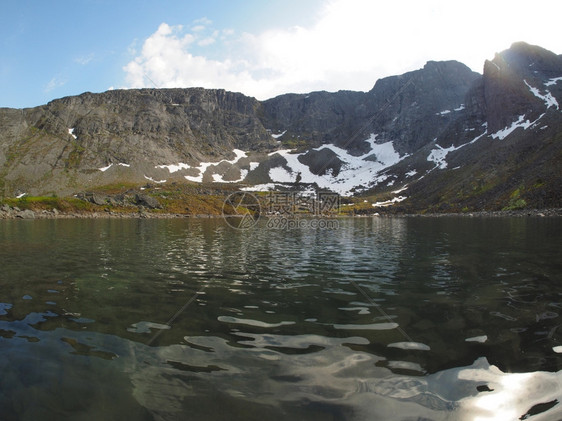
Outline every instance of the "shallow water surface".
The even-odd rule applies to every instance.
[[[307,229],[273,230],[262,224],[248,230],[233,230],[221,219],[133,220],[76,220],[0,221],[0,419],[13,420],[174,420],[178,419],[235,420],[269,419],[344,420],[430,419],[465,420],[562,419],[562,333],[559,328],[562,308],[562,220],[558,218],[443,218],[341,219],[337,230]]]

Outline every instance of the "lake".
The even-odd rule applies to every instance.
[[[235,230],[220,219],[123,220],[0,220],[0,419],[5,420],[390,420],[549,420],[562,418],[562,332],[560,326],[562,307],[562,218],[411,217],[339,219],[337,228],[270,229],[263,221],[251,229]]]

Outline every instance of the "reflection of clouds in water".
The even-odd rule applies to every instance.
[[[218,321],[225,323],[235,324],[239,324],[257,327],[263,328],[267,328],[278,327],[286,325],[293,325],[296,323],[293,321],[283,321],[276,323],[268,323],[261,321],[250,319],[242,319],[229,316],[219,316]]]
[[[313,402],[338,408],[347,408],[350,419],[364,420],[377,419],[415,418],[473,420],[498,420],[517,419],[537,404],[560,399],[562,378],[562,372],[552,373],[543,372],[512,374],[502,372],[483,358],[479,359],[471,366],[446,370],[423,377],[392,374],[390,370],[375,365],[385,359],[371,354],[354,351],[345,345],[364,345],[367,341],[361,337],[329,338],[317,335],[289,336],[270,334],[236,333],[245,340],[238,341],[235,348],[225,339],[213,337],[185,337],[187,345],[177,345],[154,349],[142,349],[142,363],[131,373],[135,398],[158,419],[172,419],[185,409],[183,401],[200,397],[201,393],[212,391],[216,406],[232,398],[244,400],[247,407],[266,405],[270,411],[283,410],[285,415],[291,415],[291,409],[303,411],[302,402]],[[404,361],[390,361],[388,365],[407,370],[422,371],[416,363]],[[562,411],[557,404],[543,415],[532,419],[550,419],[562,415]],[[222,418],[215,408],[209,407],[204,414],[205,419]],[[189,364],[184,371],[174,370],[169,363],[182,361]],[[489,386],[481,393],[476,387]],[[315,346],[316,352],[307,352]]]
[[[422,343],[414,342],[395,342],[397,343],[392,343],[387,345],[388,347],[393,348],[397,348],[407,350],[413,350],[430,351],[430,347],[427,345]]]
[[[462,381],[469,381],[487,385],[490,391],[481,393],[477,396],[465,398],[460,401],[462,412],[470,413],[474,420],[480,420],[499,421],[515,419],[527,419],[530,414],[525,416],[533,406],[562,399],[562,372],[504,373],[494,366],[489,366],[486,360],[483,358],[476,361],[473,366],[458,370],[458,379]],[[533,416],[533,420],[543,420],[560,419],[562,415],[562,407],[558,404],[541,415]]]
[[[150,322],[144,321],[140,321],[142,322],[135,323],[130,326],[127,331],[135,333],[151,333],[151,329],[167,330],[170,329],[170,326],[157,323]]]

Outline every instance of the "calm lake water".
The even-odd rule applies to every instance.
[[[562,218],[443,218],[341,219],[337,230],[315,229],[272,230],[263,223],[249,230],[233,230],[222,219],[130,220],[76,220],[0,221],[0,420],[368,420],[549,420],[562,418],[562,240]]]

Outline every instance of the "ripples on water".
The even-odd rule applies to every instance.
[[[0,419],[274,419],[483,419],[560,419],[562,337],[558,329],[562,304],[562,253],[559,243],[562,225],[560,219],[525,219],[412,218],[406,219],[342,219],[339,230],[269,230],[264,226],[245,231],[233,230],[220,220],[182,220],[0,221],[0,370]]]

